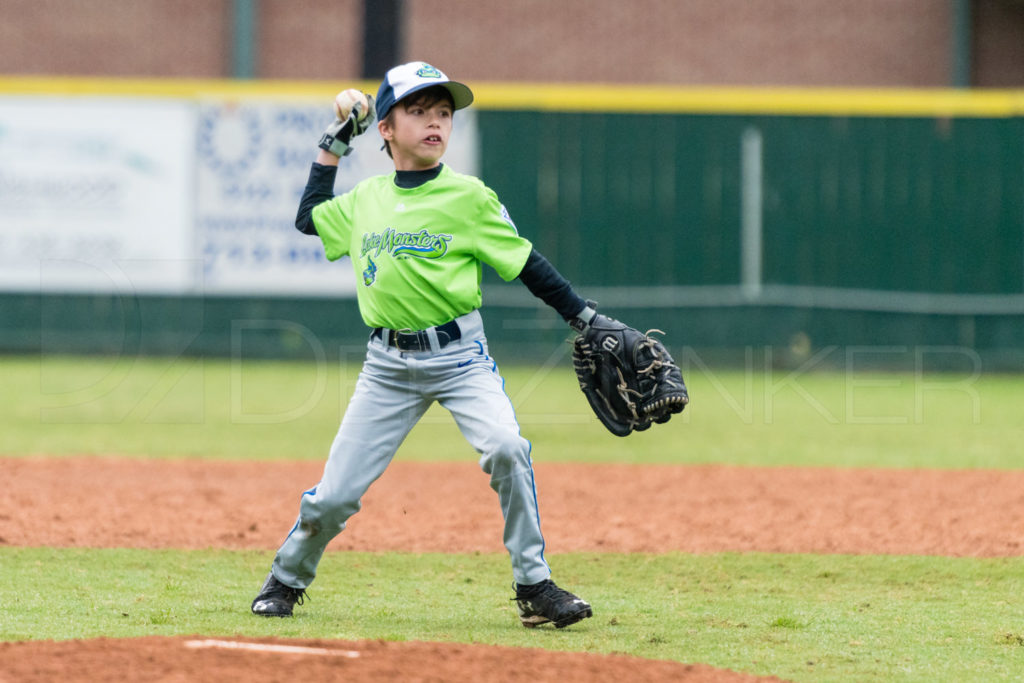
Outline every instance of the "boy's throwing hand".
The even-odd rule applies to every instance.
[[[319,142],[320,148],[338,157],[348,156],[352,150],[350,143],[353,138],[365,132],[375,119],[373,96],[365,94],[353,89],[341,91],[335,99],[334,106],[336,118],[326,129]]]

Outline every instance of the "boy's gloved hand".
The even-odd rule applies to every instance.
[[[658,329],[643,333],[621,322],[592,311],[596,305],[589,301],[584,313],[590,308],[592,316],[584,322],[577,316],[573,322],[580,322],[579,333],[573,343],[573,366],[581,388],[595,414],[608,430],[618,436],[626,436],[632,432],[647,430],[652,424],[667,422],[673,414],[683,411],[689,401],[688,392],[680,370],[662,342],[651,336]]]

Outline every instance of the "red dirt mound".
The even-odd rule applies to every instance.
[[[80,682],[131,683],[146,681],[168,683],[206,681],[260,683],[264,682],[329,681],[433,682],[502,680],[531,682],[658,681],[729,683],[748,681],[778,681],[700,665],[617,656],[450,643],[260,639],[213,639],[195,636],[178,638],[161,637],[0,643],[0,681],[24,683]]]

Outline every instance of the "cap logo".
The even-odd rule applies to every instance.
[[[440,79],[443,77],[441,72],[433,66],[424,63],[421,68],[416,71],[416,75],[422,78],[433,78]]]

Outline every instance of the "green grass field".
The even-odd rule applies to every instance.
[[[611,653],[685,661],[805,681],[979,681],[1024,679],[1024,558],[1001,559],[741,553],[632,555],[586,554],[549,555],[559,579],[595,604],[595,617],[565,631],[522,629],[512,611],[506,555],[328,553],[309,602],[293,620],[260,620],[248,614],[248,604],[265,573],[272,552],[101,550],[0,547],[0,640],[190,634],[459,641]],[[687,375],[694,404],[670,423],[622,440],[607,433],[593,420],[568,365],[547,369],[505,366],[506,385],[538,461],[1018,469],[1022,415],[1015,399],[1024,393],[1024,376],[802,373],[764,368],[748,372],[702,370]],[[104,453],[140,457],[321,460],[334,433],[358,367],[221,361],[0,358],[0,452],[7,456]],[[398,458],[425,460],[475,459],[448,417],[433,410],[414,431]]]
[[[595,617],[567,630],[520,628],[509,600],[507,560],[503,555],[442,555],[327,553],[312,598],[291,621],[254,619],[246,610],[269,562],[266,553],[217,551],[76,550],[0,548],[5,576],[32,578],[5,582],[0,591],[5,608],[0,640],[200,634],[352,639],[439,640],[610,653],[693,662],[795,680],[960,681],[1021,680],[1024,637],[1024,558],[993,560],[874,556],[738,554],[662,555],[574,554],[552,557],[559,576],[595,604]]]
[[[551,462],[724,463],[766,466],[770,465],[1013,469],[1021,467],[1017,442],[1024,420],[1018,401],[1024,389],[1024,378],[1019,376],[809,373],[763,368],[748,372],[696,370],[686,376],[693,404],[668,424],[622,439],[609,435],[594,418],[567,363],[551,368],[508,366],[501,369],[525,436],[534,442],[534,460]],[[110,454],[143,457],[186,457],[240,459],[322,459],[335,432],[360,367],[354,365],[179,359],[82,359],[0,358],[4,389],[0,397],[0,454]],[[412,460],[454,460],[474,457],[449,416],[435,406],[415,429],[397,457]]]

